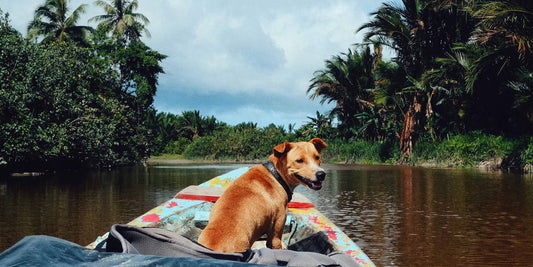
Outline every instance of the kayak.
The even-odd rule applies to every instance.
[[[126,224],[138,227],[154,227],[161,228],[171,231],[195,241],[209,220],[209,214],[213,205],[232,181],[248,171],[249,167],[243,167],[213,178],[199,185],[192,185],[180,191],[172,198]],[[361,266],[376,266],[355,242],[350,239],[343,231],[317,210],[311,201],[300,193],[295,192],[292,199],[288,204],[288,213],[282,240],[284,249],[318,252],[323,254],[327,254],[333,251],[341,251],[349,255]],[[105,233],[86,247],[92,249],[102,246],[102,242],[106,242],[109,233]],[[252,245],[252,249],[258,249],[266,247],[266,238],[262,238]]]

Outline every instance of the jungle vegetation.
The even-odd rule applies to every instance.
[[[346,52],[327,59],[323,68],[316,71],[309,83],[308,96],[324,103],[334,103],[336,107],[326,114],[318,113],[300,128],[271,125],[261,128],[251,121],[232,126],[219,121],[214,116],[202,116],[198,110],[174,114],[157,112],[153,106],[153,98],[156,92],[158,75],[164,72],[160,65],[165,56],[147,47],[141,39],[148,34],[148,18],[137,12],[137,0],[97,0],[96,5],[103,8],[103,14],[90,19],[100,23],[96,29],[77,24],[79,16],[87,8],[84,4],[71,11],[67,0],[47,0],[37,9],[28,29],[28,36],[24,37],[9,25],[9,16],[0,12],[0,132],[0,165],[14,169],[31,166],[48,168],[58,162],[72,161],[74,165],[107,167],[142,161],[151,155],[178,154],[185,158],[247,160],[266,158],[274,145],[284,141],[306,140],[318,135],[330,144],[325,159],[338,162],[379,162],[413,164],[425,162],[454,166],[474,166],[484,160],[499,158],[508,166],[524,167],[533,162],[533,27],[533,2],[526,0],[491,1],[487,0],[406,0],[387,2],[380,6],[363,25],[354,25],[354,30],[364,33],[363,42],[347,48]]]
[[[99,5],[109,4],[104,11],[104,18],[96,29],[78,25],[79,16],[85,11],[85,4],[70,11],[69,0],[47,0],[36,11],[28,27],[28,36],[24,37],[9,24],[9,15],[0,11],[0,145],[0,166],[11,171],[21,170],[26,171],[74,168],[82,166],[109,167],[140,161],[150,156],[156,111],[152,105],[157,86],[158,75],[164,72],[159,63],[166,57],[144,44],[140,38],[148,20],[142,16],[135,16],[126,23],[114,23],[122,17],[135,12],[137,1],[118,0],[98,1]]]

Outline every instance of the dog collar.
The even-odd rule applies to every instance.
[[[292,196],[293,194],[286,182],[284,181],[279,173],[276,169],[274,165],[271,161],[269,161],[263,164],[263,165],[276,179],[282,186],[285,190],[288,196],[288,201],[289,203],[292,199]]]

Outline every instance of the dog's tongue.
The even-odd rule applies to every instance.
[[[315,190],[318,190],[322,188],[322,183],[317,181],[317,182],[312,181],[311,184],[311,188]]]

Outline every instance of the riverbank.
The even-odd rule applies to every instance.
[[[418,160],[415,162],[408,164],[401,164],[397,162],[387,161],[389,162],[380,162],[366,159],[358,160],[339,160],[339,158],[331,159],[325,159],[323,163],[328,164],[332,164],[341,166],[346,165],[360,164],[361,165],[390,166],[407,165],[412,167],[433,168],[467,168],[477,169],[494,172],[503,171],[508,171],[528,173],[532,173],[531,166],[530,164],[524,166],[522,170],[517,170],[517,168],[509,168],[504,165],[502,166],[504,159],[500,157],[485,160],[471,166],[460,165],[452,162],[443,162],[435,160]],[[184,158],[180,155],[172,154],[166,154],[158,156],[153,156],[146,160],[146,165],[171,165],[220,164],[234,164],[238,163],[245,164],[260,164],[268,160],[267,158],[263,159],[249,160],[233,160],[227,159],[223,160],[201,159],[188,159]]]
[[[408,159],[403,159],[397,142],[388,142],[359,140],[348,143],[338,140],[328,141],[329,145],[325,152],[324,158],[330,161],[339,162],[367,164],[388,164],[395,165],[402,164],[411,166],[432,167],[476,168],[496,171],[500,170],[518,172],[531,173],[531,168],[533,161],[533,138],[528,136],[513,138],[484,134],[480,132],[473,132],[466,135],[455,135],[438,141],[428,137],[418,139],[411,155]]]
[[[411,155],[407,157],[400,152],[399,140],[394,139],[384,140],[374,140],[330,138],[324,138],[328,146],[321,155],[324,163],[340,163],[404,165],[412,166],[437,167],[480,168],[494,170],[509,170],[528,173],[533,162],[533,137],[529,136],[515,137],[509,137],[487,134],[480,131],[474,131],[463,135],[450,135],[445,138],[438,139],[431,136],[421,136],[417,139]],[[266,159],[268,155],[272,153],[272,147],[284,141],[299,141],[307,139],[295,138],[291,139],[273,138],[232,138],[228,136],[209,137],[196,137],[185,149],[179,158],[184,159],[219,162],[255,162],[259,159]]]
[[[467,135],[460,135],[450,136],[446,139],[438,140],[420,138],[417,143],[410,158],[406,161],[402,161],[402,156],[399,150],[399,144],[395,142],[356,140],[351,142],[339,139],[326,140],[328,147],[322,153],[323,163],[338,164],[398,165],[400,164],[419,167],[442,168],[474,168],[495,171],[509,171],[527,173],[532,173],[533,153],[533,137],[508,138],[474,132]],[[266,139],[256,142],[234,141],[230,144],[221,145],[226,139],[216,139],[199,137],[188,146],[184,154],[164,154],[153,156],[142,162],[146,165],[193,164],[233,164],[237,163],[254,164],[265,162],[272,151],[272,147],[283,141]],[[15,173],[26,175],[30,173],[40,173],[60,171],[65,169],[45,169],[21,168],[3,171],[0,164],[0,173],[10,174]],[[55,164],[64,168],[74,169],[82,165]]]
[[[234,163],[255,164],[262,163],[268,159],[244,160],[218,159],[190,159],[184,158],[180,155],[176,154],[163,154],[158,156],[152,156],[146,160],[146,164],[151,165],[161,165],[182,164],[186,165],[191,164],[230,164]]]

